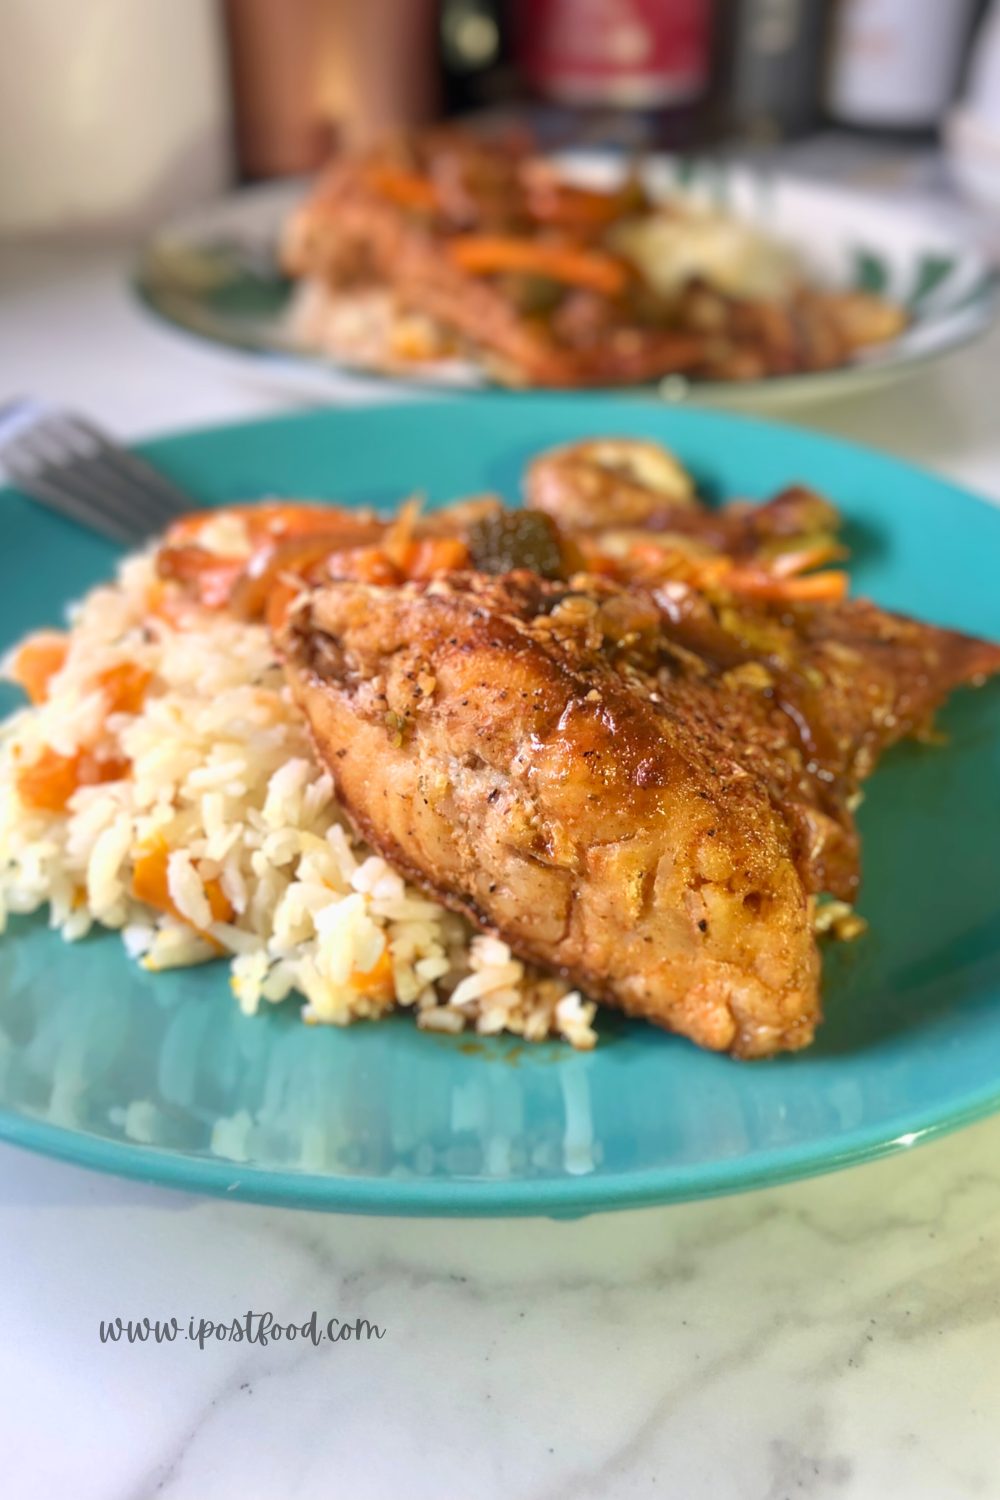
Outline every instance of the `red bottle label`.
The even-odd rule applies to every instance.
[[[520,0],[518,19],[519,52],[526,75],[542,94],[570,103],[646,108],[695,98],[705,89],[709,74],[712,0]]]

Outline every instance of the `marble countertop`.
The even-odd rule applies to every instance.
[[[1000,1326],[1000,1119],[883,1163],[746,1197],[562,1223],[394,1221],[299,1214],[170,1194],[0,1148],[0,1492],[22,1500],[273,1499],[352,1498],[671,1496],[692,1500],[944,1500],[1000,1496],[1000,1391],[994,1373]],[[84,409],[125,437],[279,410],[290,398],[153,328],[126,298],[120,253],[0,251],[0,399],[24,392]],[[883,447],[940,470],[1000,502],[1000,425],[996,418],[1000,333],[945,365],[880,394],[792,412],[789,419]],[[101,1324],[129,1318],[228,1325],[251,1312],[258,1341],[101,1342]],[[383,1336],[330,1343],[259,1341],[262,1314],[301,1325],[315,1312],[320,1324],[367,1319]]]

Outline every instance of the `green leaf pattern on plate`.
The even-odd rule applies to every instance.
[[[915,284],[907,303],[910,310],[916,313],[928,298],[952,276],[956,264],[954,256],[926,253],[918,259]]]
[[[889,274],[886,261],[882,255],[870,249],[858,248],[854,250],[851,284],[855,290],[876,295],[885,295],[889,284]]]

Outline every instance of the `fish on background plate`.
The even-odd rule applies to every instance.
[[[222,348],[268,356],[267,373],[304,393],[324,393],[331,369],[431,387],[628,387],[669,398],[742,404],[828,397],[894,378],[986,331],[995,313],[996,276],[989,258],[970,236],[914,209],[841,188],[727,162],[651,158],[635,168],[599,152],[542,157],[522,138],[493,144],[464,132],[437,130],[336,159],[316,183],[254,189],[165,228],[146,246],[135,282],[142,299],[159,317]]]
[[[497,398],[323,414],[162,440],[150,456],[212,507],[176,522],[150,551],[114,564],[108,547],[9,497],[10,550],[44,546],[53,563],[43,587],[29,592],[12,570],[2,625],[11,674],[32,699],[3,726],[2,892],[11,916],[0,946],[0,1132],[84,1163],[255,1199],[390,1212],[572,1212],[737,1189],[862,1159],[989,1111],[1000,1095],[988,1058],[1000,957],[990,793],[998,753],[996,688],[961,694],[940,718],[949,744],[912,743],[874,764],[894,742],[927,732],[952,687],[983,683],[1000,665],[988,560],[1000,515],[927,475],[842,444],[737,419],[592,398]],[[954,876],[944,892],[932,875],[944,849]],[[80,598],[68,632],[52,630],[69,598]]]

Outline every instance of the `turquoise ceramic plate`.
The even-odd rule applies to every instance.
[[[172,1186],[314,1208],[432,1214],[575,1213],[737,1191],[843,1166],[914,1144],[1000,1107],[1000,690],[963,694],[945,717],[949,748],[906,747],[888,758],[864,805],[866,938],[826,958],[826,1024],[809,1052],[763,1064],[733,1063],[643,1025],[607,1018],[595,1052],[419,1034],[405,1018],[341,1031],[302,1027],[293,1002],[253,1020],[236,1011],[221,966],[150,977],[127,962],[114,935],[67,947],[38,921],[18,921],[0,942],[0,1135],[76,1162]],[[279,492],[385,505],[418,488],[436,501],[490,487],[514,498],[525,458],[543,445],[601,431],[653,436],[674,446],[710,494],[762,496],[794,478],[820,485],[841,503],[853,529],[855,587],[929,619],[1000,638],[1000,513],[931,476],[879,455],[795,430],[709,413],[600,398],[491,398],[321,413],[161,440],[144,450],[170,474],[210,503]],[[64,603],[111,570],[113,549],[7,493],[0,499],[0,642],[58,618]]]

